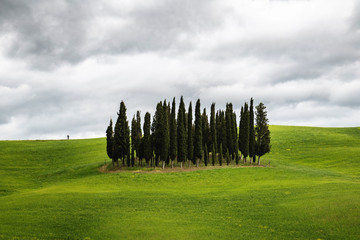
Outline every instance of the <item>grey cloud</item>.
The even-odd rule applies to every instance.
[[[151,6],[140,6],[127,12],[120,9],[114,10],[109,3],[97,3],[90,1],[62,1],[52,2],[40,0],[34,1],[19,1],[1,0],[0,24],[3,30],[2,34],[14,34],[14,40],[7,52],[9,56],[21,59],[25,58],[30,63],[31,67],[44,70],[50,70],[64,63],[73,64],[80,62],[89,57],[104,54],[128,54],[141,52],[174,50],[191,48],[191,38],[200,32],[206,31],[220,25],[222,20],[217,14],[212,2],[206,1],[160,1]],[[115,19],[115,27],[102,34],[103,29],[100,27],[92,29],[103,16],[110,16]],[[122,20],[126,21],[125,25],[120,24]]]
[[[319,77],[327,73],[336,67],[340,67],[345,65],[354,63],[360,59],[360,51],[358,47],[360,42],[360,35],[354,34],[350,32],[345,32],[343,36],[339,36],[335,34],[327,32],[304,32],[290,38],[280,38],[268,36],[267,38],[250,39],[218,46],[212,52],[205,53],[204,58],[209,58],[219,61],[233,61],[231,60],[250,57],[258,59],[262,61],[283,65],[280,72],[275,71],[273,76],[269,76],[268,81],[274,83],[290,81],[300,79],[307,79],[311,80]]]

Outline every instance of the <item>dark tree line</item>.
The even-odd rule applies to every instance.
[[[114,127],[111,119],[106,131],[107,141],[106,150],[114,165],[119,165],[119,159],[123,161],[121,165],[134,166],[137,158],[139,162],[139,166],[143,166],[142,162],[143,158],[148,166],[157,166],[161,163],[162,167],[173,166],[176,160],[182,166],[187,160],[189,168],[191,164],[198,166],[203,161],[205,166],[219,164],[230,164],[234,161],[237,165],[241,160],[245,165],[248,159],[250,164],[255,162],[258,155],[258,162],[260,166],[260,157],[270,151],[270,134],[265,104],[261,103],[255,107],[256,111],[254,114],[253,98],[250,102],[250,107],[246,101],[241,108],[239,123],[232,104],[227,102],[225,110],[215,110],[215,103],[211,104],[210,122],[205,108],[201,111],[200,98],[196,101],[194,117],[192,111],[192,105],[190,101],[187,113],[182,96],[177,111],[175,97],[171,104],[165,100],[158,103],[152,121],[149,111],[145,114],[143,127],[141,124],[141,115],[139,111],[133,117],[131,123],[131,133],[127,119],[125,103],[121,101],[117,120]]]

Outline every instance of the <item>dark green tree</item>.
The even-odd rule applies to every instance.
[[[213,144],[212,147],[212,163],[213,167],[215,164],[216,152],[215,148],[215,144]]]
[[[144,136],[142,141],[143,145],[143,152],[144,156],[147,166],[149,166],[149,162],[152,157],[153,154],[152,149],[151,138],[150,131],[151,125],[150,121],[151,117],[149,112],[146,112],[144,122],[143,128]]]
[[[226,126],[226,122],[225,113],[224,111],[220,111],[220,115],[221,129],[221,143],[223,148],[223,152],[225,150],[226,152],[227,148],[227,139]]]
[[[220,167],[221,166],[222,166],[223,153],[222,144],[222,142],[220,145],[218,159]]]
[[[195,159],[194,158],[194,151],[193,140],[192,125],[193,127],[192,120],[192,104],[190,101],[189,105],[187,117],[187,153],[187,157],[189,161],[189,165],[190,167],[190,162],[191,160],[194,164]]]
[[[156,110],[154,115],[151,129],[153,134],[153,139],[152,137],[154,151],[155,153],[155,166],[157,167],[159,163],[159,161],[161,157],[162,149],[165,136],[164,135],[164,125],[165,121],[164,116],[164,110],[162,102],[160,101],[157,105]]]
[[[268,125],[268,121],[266,108],[264,104],[260,102],[260,103],[256,108],[256,120],[255,135],[256,139],[255,148],[255,152],[258,157],[258,165],[260,165],[260,157],[269,152],[271,147],[270,144],[270,133]]]
[[[226,106],[225,116],[226,130],[226,149],[230,151],[228,152],[232,154],[235,152],[235,147],[233,131],[233,108],[231,103],[227,103]]]
[[[195,125],[194,144],[194,158],[196,159],[196,163],[197,167],[199,166],[199,162],[202,158],[202,151],[203,153],[202,144],[202,126],[200,104],[200,99],[198,99],[196,103],[195,112]]]
[[[169,107],[166,102],[166,100],[164,100],[163,107],[163,126],[161,127],[162,133],[163,138],[161,142],[161,159],[163,163],[163,168],[165,167],[165,163],[168,161],[169,157],[170,138],[169,131]]]
[[[254,119],[254,115],[253,102],[253,98],[251,98],[250,100],[250,104],[249,121],[249,155],[251,159],[252,157],[254,164],[256,159],[255,150],[255,136]]]
[[[182,163],[185,162],[187,156],[186,155],[186,144],[185,115],[185,105],[183,99],[183,98],[181,95],[180,102],[178,111],[177,126],[177,138],[178,154],[177,161],[180,162],[182,168]]]
[[[210,133],[211,139],[210,143],[212,147],[213,145],[216,153],[217,145],[217,141],[216,124],[215,106],[215,103],[212,103],[211,107],[210,124]]]
[[[132,120],[131,123],[131,166],[134,167],[135,161],[135,155],[137,140],[137,133],[138,131],[137,126],[137,122],[134,115]]]
[[[244,119],[243,124],[243,133],[242,140],[243,148],[242,146],[243,152],[242,152],[244,159],[245,164],[246,162],[247,157],[249,154],[249,114],[248,105],[246,102],[244,106],[244,111],[243,115]],[[250,162],[251,164],[251,161]]]
[[[142,160],[140,152],[140,145],[142,138],[141,121],[141,115],[140,111],[137,111],[136,118],[136,128],[135,143],[134,145],[136,153],[136,156],[139,160],[139,165],[141,165],[141,160]]]
[[[243,145],[242,141],[243,139],[244,125],[243,120],[244,122],[244,110],[242,105],[240,114],[239,129],[239,134],[238,143],[238,147],[241,153],[242,156],[243,150]]]
[[[203,109],[202,118],[202,128],[203,148],[207,145],[210,146],[211,143],[209,142],[211,141],[210,136],[210,128],[208,120],[208,116],[206,112],[206,108]]]
[[[110,159],[112,159],[112,164],[114,165],[113,155],[114,143],[114,139],[113,126],[112,119],[110,119],[110,123],[106,131],[107,143],[107,154]]]
[[[130,166],[130,132],[129,125],[127,120],[125,103],[121,100],[120,106],[120,110],[118,113],[118,117],[117,121],[115,125],[114,142],[114,152],[116,161],[116,163],[119,158],[122,159],[124,165],[125,158],[127,161],[127,165]]]
[[[176,109],[175,96],[173,99],[171,111],[170,122],[170,151],[171,167],[173,167],[173,160],[174,162],[177,156],[177,132],[176,113]]]
[[[236,119],[237,120],[235,112],[233,114],[233,130],[234,142],[233,140],[235,147],[235,161],[238,166],[239,163],[239,151],[238,138],[238,134],[237,123]]]

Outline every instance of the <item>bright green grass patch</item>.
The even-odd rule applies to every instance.
[[[356,128],[318,128],[271,126],[272,138],[272,153],[262,157],[266,161],[271,161],[271,167],[261,168],[227,168],[202,171],[153,174],[139,174],[130,172],[112,173],[100,173],[98,169],[107,159],[105,149],[105,139],[96,139],[61,141],[0,141],[0,239],[179,239],[358,239],[360,234],[360,187],[359,182],[360,130]]]

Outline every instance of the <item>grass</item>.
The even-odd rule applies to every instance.
[[[320,128],[277,126],[271,126],[272,152],[261,159],[271,162],[271,167],[259,168],[220,168],[202,171],[143,174],[123,171],[119,173],[102,173],[97,170],[107,159],[105,149],[105,139],[94,139],[59,141],[0,141],[0,239],[263,239],[360,239],[360,128]]]

